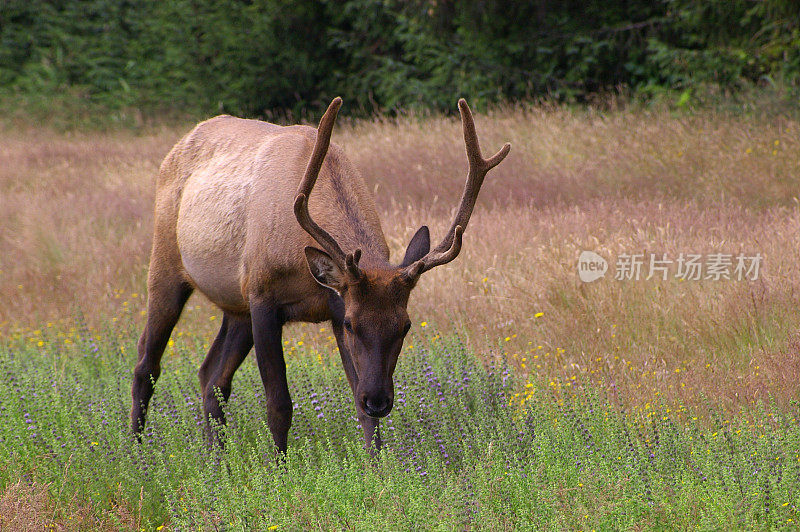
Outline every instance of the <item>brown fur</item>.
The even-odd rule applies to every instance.
[[[292,320],[321,321],[318,301],[327,299],[324,290],[308,275],[303,248],[316,243],[296,222],[292,209],[296,189],[312,151],[316,131],[308,126],[281,127],[258,121],[219,116],[202,123],[175,145],[161,166],[156,198],[155,231],[151,269],[157,264],[178,274],[222,309],[235,313],[247,313],[250,293],[270,293],[277,305],[293,304]],[[373,201],[361,177],[337,146],[332,145],[320,174],[316,197],[310,201],[310,210],[315,218],[326,220],[335,238],[346,248],[363,247],[373,261],[388,263],[389,253]]]
[[[451,232],[431,254],[427,227],[418,231],[400,267],[389,264],[389,252],[372,197],[361,177],[338,146],[328,144],[341,99],[335,99],[317,130],[306,126],[283,126],[222,115],[201,123],[176,144],[160,166],[155,203],[155,226],[148,282],[148,321],[139,343],[139,359],[134,373],[132,427],[137,434],[143,425],[165,345],[188,297],[195,288],[225,312],[222,327],[199,372],[206,416],[225,422],[215,392],[229,398],[232,376],[254,344],[268,400],[268,419],[277,447],[284,451],[292,413],[280,340],[281,328],[287,321],[331,321],[367,441],[380,445],[377,418],[388,414],[393,402],[392,374],[410,322],[406,311],[409,295],[421,272],[454,259],[461,247],[461,237],[485,173],[505,156],[507,147],[491,161],[480,159],[471,114],[462,99],[461,106],[471,170],[461,207]],[[312,220],[321,220],[325,231]]]

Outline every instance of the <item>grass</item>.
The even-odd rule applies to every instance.
[[[143,444],[136,444],[128,431],[130,354],[135,347],[134,326],[122,323],[95,336],[80,328],[69,345],[43,333],[42,347],[23,340],[6,341],[0,363],[0,457],[5,465],[0,476],[7,498],[34,491],[40,524],[60,528],[281,530],[342,528],[360,530],[492,528],[497,529],[783,528],[793,528],[800,516],[800,428],[796,403],[786,408],[760,402],[745,415],[724,418],[714,406],[701,415],[688,406],[649,402],[643,411],[634,411],[619,394],[598,389],[582,379],[554,379],[547,388],[528,381],[502,362],[485,366],[455,337],[447,339],[431,333],[416,335],[397,372],[397,405],[382,429],[387,449],[374,461],[363,451],[349,391],[334,353],[293,345],[300,355],[290,359],[288,368],[295,407],[287,462],[275,462],[265,417],[264,397],[255,363],[242,366],[229,404],[224,453],[205,445],[196,374],[203,337],[188,336],[167,354]],[[3,504],[1,521],[6,529],[31,520]]]
[[[787,401],[795,388],[782,386],[800,377],[796,335],[800,321],[800,247],[796,245],[799,216],[797,193],[799,121],[788,116],[737,116],[707,111],[679,115],[666,110],[577,111],[560,108],[519,107],[476,118],[485,152],[511,140],[512,154],[486,180],[458,261],[427,273],[413,294],[409,310],[416,320],[462,331],[469,348],[490,359],[505,353],[514,368],[546,378],[592,367],[599,355],[607,362],[593,374],[645,397],[657,388],[685,400],[703,391],[733,411],[770,392]],[[0,258],[0,331],[30,331],[81,311],[92,326],[101,326],[125,300],[137,312],[144,308],[145,282],[151,237],[153,188],[158,165],[169,148],[189,127],[148,129],[144,132],[62,133],[31,126],[0,132],[0,240],[4,250]],[[464,180],[466,164],[458,122],[452,118],[409,119],[343,123],[334,134],[374,190],[389,245],[397,258],[419,224],[430,224],[435,241],[446,231]],[[600,281],[587,286],[578,280],[575,261],[583,249],[597,251],[612,261],[622,253],[761,253],[766,259],[758,282]],[[197,330],[212,336],[217,324],[206,319],[214,310],[196,295],[180,329]],[[290,334],[317,337],[314,328],[297,327]],[[705,364],[710,364],[724,378],[708,381]]]
[[[12,466],[0,474],[1,527],[122,528],[304,527],[369,528],[370,523],[449,528],[653,528],[792,527],[797,499],[797,384],[800,374],[799,122],[797,112],[738,115],[702,110],[677,114],[668,110],[612,109],[605,112],[522,106],[475,117],[484,152],[512,141],[510,157],[489,174],[456,262],[427,273],[415,290],[409,308],[417,333],[401,358],[398,381],[409,383],[406,403],[393,411],[389,450],[373,465],[358,444],[351,402],[329,329],[293,324],[284,333],[293,396],[298,405],[287,466],[278,469],[271,461],[255,369],[246,363],[235,378],[227,451],[213,454],[200,441],[196,369],[219,325],[219,312],[193,295],[173,336],[156,393],[151,442],[132,446],[125,430],[135,340],[142,328],[155,176],[160,160],[189,126],[65,133],[27,123],[0,130],[0,365],[1,458]],[[458,122],[444,116],[341,123],[333,134],[373,188],[393,257],[397,257],[419,224],[430,224],[434,241],[448,228],[467,169]],[[730,253],[761,253],[765,262],[758,281],[613,280],[614,259],[625,253]],[[610,260],[611,275],[588,285],[578,279],[576,262],[581,250],[593,250]],[[312,389],[325,397],[325,418],[313,416]],[[434,396],[424,373],[437,376],[444,397]],[[470,384],[459,384],[451,368],[465,367]],[[508,370],[505,385],[495,377]]]

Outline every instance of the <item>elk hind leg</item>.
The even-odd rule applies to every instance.
[[[248,317],[225,316],[228,323],[224,339],[217,355],[218,360],[210,366],[211,371],[203,391],[203,405],[205,418],[209,428],[212,422],[222,426],[225,422],[224,414],[220,400],[227,402],[231,393],[233,375],[240,366],[253,346],[253,335],[251,321]],[[209,429],[209,440],[217,440]],[[209,356],[213,355],[210,351]]]
[[[219,363],[220,356],[225,340],[228,328],[229,318],[227,314],[224,314],[220,329],[205,358],[201,366],[198,371],[198,375],[200,383],[201,397],[204,397],[208,382]]]
[[[172,331],[179,318],[185,304],[192,292],[192,287],[178,276],[159,276],[152,266],[148,284],[148,304],[146,325],[138,343],[138,362],[135,367],[132,388],[131,428],[136,435],[140,434],[144,426],[148,406],[153,393],[154,385],[161,372],[160,362]]]

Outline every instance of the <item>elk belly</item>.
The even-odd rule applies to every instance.
[[[183,266],[194,285],[214,303],[224,309],[235,311],[247,311],[247,303],[242,294],[242,258],[245,234],[245,206],[249,185],[230,179],[225,180],[222,173],[210,171],[193,174],[187,182],[182,195],[177,225],[177,240]]]

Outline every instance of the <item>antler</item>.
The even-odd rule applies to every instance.
[[[469,172],[458,210],[450,228],[445,237],[438,246],[432,250],[421,259],[406,267],[405,272],[407,276],[414,278],[435,267],[450,262],[457,257],[461,249],[463,232],[466,228],[471,216],[479,192],[487,172],[499,164],[506,157],[509,152],[511,146],[508,142],[494,155],[488,159],[483,158],[481,152],[473,118],[471,111],[463,97],[458,102],[463,128],[464,137],[469,165]]]
[[[342,102],[341,97],[336,97],[331,103],[321,119],[317,131],[315,145],[304,175],[300,183],[294,205],[294,213],[301,227],[312,236],[333,259],[357,278],[360,277],[360,271],[358,267],[361,251],[357,250],[351,254],[345,254],[334,238],[311,219],[308,207],[308,199],[317,179],[330,143],[330,138],[337,114]]]

